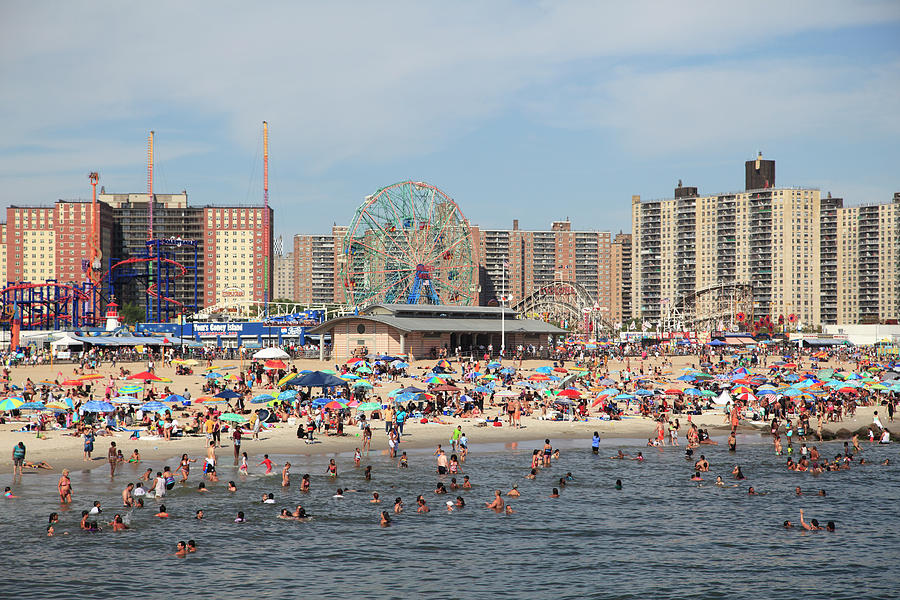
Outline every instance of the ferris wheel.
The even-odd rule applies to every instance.
[[[438,188],[421,182],[405,181],[382,188],[367,198],[359,208],[345,236],[340,254],[341,276],[346,302],[360,307],[376,303],[477,305],[478,290],[477,269],[473,255],[473,245],[469,223],[453,200]]]

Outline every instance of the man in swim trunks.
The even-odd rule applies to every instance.
[[[494,510],[497,512],[501,512],[504,507],[504,502],[500,490],[495,490],[495,496],[492,502],[485,502],[485,506],[490,509]]]
[[[437,461],[437,470],[438,474],[443,475],[447,473],[449,462],[445,452],[441,449],[438,454]]]

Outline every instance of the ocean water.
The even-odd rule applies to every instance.
[[[0,598],[95,598],[187,596],[193,598],[704,598],[898,598],[900,467],[876,464],[887,457],[899,464],[898,446],[865,446],[864,456],[875,464],[817,476],[789,472],[759,437],[742,437],[735,456],[721,446],[700,448],[712,464],[703,486],[689,480],[692,470],[681,449],[656,450],[625,440],[605,440],[599,457],[591,454],[588,441],[559,441],[562,458],[532,481],[526,479],[531,453],[541,442],[474,446],[464,468],[475,488],[460,492],[468,507],[448,514],[444,503],[458,492],[436,497],[433,491],[438,480],[431,451],[410,450],[410,470],[401,470],[381,452],[362,459],[373,467],[373,481],[366,482],[348,454],[336,455],[340,474],[335,482],[324,474],[329,456],[271,456],[279,464],[292,461],[292,487],[282,490],[279,475],[240,477],[230,465],[220,467],[221,480],[207,495],[196,492],[201,470],[195,466],[188,486],[177,486],[163,501],[174,518],[154,519],[156,501],[147,498],[147,508],[123,512],[131,527],[125,532],[82,533],[77,527],[81,511],[100,499],[107,523],[119,510],[121,489],[149,465],[126,465],[111,484],[106,468],[71,473],[76,497],[70,510],[60,510],[55,489],[58,475],[27,474],[14,488],[19,498],[0,501],[0,564],[4,565]],[[517,483],[523,497],[510,500],[516,512],[508,517],[483,508],[497,487],[504,492]],[[801,507],[807,519],[836,522],[836,533],[782,529],[785,518],[798,523]],[[719,488],[711,484],[718,473],[731,484],[730,469],[739,463],[748,479],[738,487]],[[293,509],[299,501],[314,518],[307,523],[276,519],[281,508]],[[177,540],[196,539],[200,551],[184,559],[173,556]],[[568,470],[576,476],[557,499],[549,498],[550,490]],[[641,450],[647,459],[642,463],[607,459],[619,448],[632,455]],[[47,517],[53,511],[61,511],[55,538],[45,537]],[[414,513],[416,495],[424,494],[432,511],[424,515]],[[842,451],[841,443],[817,444],[827,457]],[[299,493],[300,475],[312,475],[312,492]],[[408,513],[393,515],[393,499],[402,496]],[[331,498],[338,486],[359,490],[340,500]],[[392,527],[379,527],[379,511],[391,511]],[[275,493],[276,505],[261,504],[262,493]],[[245,512],[247,524],[232,523],[238,509]],[[237,481],[237,494],[224,490],[228,479]],[[372,490],[381,493],[382,505],[370,504]],[[746,494],[749,484],[767,495],[753,497]],[[202,522],[192,518],[199,507],[207,514]],[[809,494],[797,498],[794,487],[799,485]],[[615,479],[622,479],[623,490],[615,490]]]

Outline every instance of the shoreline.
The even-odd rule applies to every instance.
[[[655,436],[656,422],[649,418],[630,414],[618,421],[593,420],[585,421],[548,421],[526,416],[522,418],[523,428],[515,429],[504,423],[502,427],[477,427],[477,420],[442,417],[446,424],[408,422],[400,449],[434,447],[438,444],[449,445],[450,432],[460,424],[474,448],[483,443],[522,443],[530,440],[557,439],[585,439],[587,444],[595,430],[604,438],[645,441]],[[94,460],[82,461],[83,439],[65,435],[61,429],[44,432],[47,439],[36,439],[35,432],[15,432],[21,423],[0,424],[0,448],[9,452],[18,441],[25,442],[27,450],[26,460],[34,462],[47,461],[54,469],[37,471],[59,474],[64,467],[74,471],[107,467],[106,454],[110,441],[114,441],[127,459],[135,448],[139,450],[142,461],[158,465],[171,457],[186,453],[192,457],[205,457],[207,446],[205,435],[184,437],[169,441],[143,435],[137,440],[129,440],[129,432],[97,437],[94,446]],[[310,446],[296,437],[296,424],[279,423],[273,428],[262,432],[259,442],[244,436],[242,448],[250,457],[266,453],[305,456],[351,452],[363,442],[355,428],[348,428],[343,437],[317,437],[317,443]],[[681,447],[685,445],[684,432],[689,422],[709,430],[711,436],[727,435],[730,430],[720,407],[694,416],[674,415],[682,424]],[[174,367],[166,366],[156,370],[160,376],[172,379],[171,383],[157,384],[158,389],[167,386],[176,393],[188,388],[194,398],[201,397],[204,380],[200,366],[194,375],[176,376]],[[35,381],[65,377],[59,364],[17,367],[12,370],[11,379],[20,384],[28,377]],[[394,388],[419,382],[420,376],[435,362],[420,360],[411,365],[408,376],[394,382],[377,381],[372,395],[384,397]],[[824,425],[823,431],[831,435],[841,430],[855,431],[872,424],[872,412],[880,407],[859,407],[854,418]],[[628,366],[635,369],[662,365],[661,359],[612,361],[606,366],[610,373]],[[387,441],[382,421],[373,421],[372,452],[387,451]],[[738,427],[738,435],[759,435],[764,442],[769,433],[766,424],[752,425],[745,422]],[[665,376],[671,378],[681,367],[696,362],[695,356],[667,357],[671,363]],[[332,368],[336,365],[308,359],[299,359],[291,362],[299,370]],[[233,456],[230,438],[223,434],[224,447],[216,449],[220,465],[227,465]],[[0,474],[12,473],[12,461],[9,454],[0,463]],[[525,360],[520,369],[531,370],[549,361]],[[247,366],[239,361],[215,361],[221,367]],[[106,378],[113,370],[107,363],[96,371]],[[118,364],[134,371],[144,368],[142,363]],[[498,415],[499,407],[486,407],[484,417]],[[186,419],[188,413],[174,412],[179,420]],[[205,405],[195,404],[189,410],[205,410]],[[257,386],[253,392],[270,391]],[[472,388],[471,384],[461,383],[461,387]],[[836,368],[849,365],[829,364]],[[117,379],[118,386],[125,382]]]

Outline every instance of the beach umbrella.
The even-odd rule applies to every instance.
[[[136,385],[132,384],[128,384],[119,388],[119,393],[132,393],[139,392],[142,390],[141,386]]]
[[[560,391],[557,395],[558,397],[561,396],[567,398],[580,398],[581,394],[578,390],[570,389],[565,389]]]
[[[223,377],[223,375],[219,373],[215,372],[211,372],[204,376],[208,379],[216,379],[222,377]]]
[[[702,395],[701,391],[695,388],[688,388],[684,390],[684,393],[688,395],[694,395],[698,396]]]
[[[489,387],[485,386],[477,386],[474,391],[477,392],[481,393],[488,394],[492,393],[493,390]]]
[[[506,374],[510,375],[515,373],[515,369],[510,367],[507,367],[500,370],[501,375],[502,374]]]
[[[391,366],[398,369],[404,369],[409,367],[408,363],[402,361],[396,360],[391,363]]]
[[[261,404],[266,403],[274,399],[273,395],[263,393],[265,394],[260,394],[254,397],[250,402],[252,404]]]
[[[357,382],[352,386],[356,389],[372,389],[374,386],[369,382],[365,380],[361,380]]]
[[[497,379],[496,375],[490,374],[486,374],[488,375],[484,375],[480,378],[487,380],[493,380]]]
[[[351,381],[360,379],[361,378],[357,375],[350,373],[346,373],[340,376],[342,379],[349,380]]]
[[[633,396],[629,394],[625,393],[623,393],[615,396],[614,398],[620,400],[629,400],[633,398]]]
[[[128,377],[128,379],[132,380],[151,381],[160,381],[161,378],[147,371],[135,374]]]
[[[438,377],[434,376],[432,376],[425,380],[425,383],[430,384],[443,384],[444,380]]]
[[[366,402],[359,404],[356,408],[361,411],[368,411],[381,409],[381,404],[377,402]]]
[[[355,369],[357,373],[370,374],[373,372],[372,369],[367,366],[362,366],[356,369]]]
[[[550,378],[547,374],[541,373],[537,373],[535,374],[530,376],[528,379],[532,381],[546,381],[550,379]]]
[[[548,375],[552,372],[552,368],[548,366],[542,366],[535,369],[536,373]]]
[[[284,385],[284,384],[298,376],[298,373],[289,373],[283,377],[277,382],[277,386],[280,387]]]
[[[222,415],[221,414],[220,419],[227,422],[242,423],[248,421],[247,417],[233,413],[226,413]]]
[[[89,401],[82,406],[82,412],[111,412],[115,410],[115,407],[111,404],[107,402],[103,401]]]
[[[226,403],[226,400],[222,398],[208,397],[200,397],[195,400],[196,403],[201,404],[219,404]]]
[[[297,390],[289,389],[291,390],[286,390],[279,393],[277,397],[278,400],[292,400],[296,398],[297,394]]]
[[[178,403],[188,402],[187,398],[181,395],[177,394],[171,394],[165,398],[165,402]]]
[[[499,368],[501,367],[501,363],[496,361],[494,361],[487,364],[487,368]]]
[[[675,378],[679,381],[687,382],[691,382],[695,380],[696,378],[692,375],[686,374]]]
[[[88,375],[83,375],[78,377],[77,379],[80,380],[89,380],[102,379],[104,376],[100,374],[86,374]]]
[[[641,396],[651,396],[655,393],[651,390],[643,389],[639,389],[635,391],[635,394]]]
[[[116,404],[141,404],[143,401],[136,398],[132,396],[117,396],[119,397],[112,398],[109,402]]]
[[[670,395],[680,395],[683,393],[682,390],[676,388],[673,388],[665,390],[665,394]]]
[[[333,410],[339,410],[347,407],[345,404],[337,400],[331,400],[324,405],[324,407]]]
[[[62,382],[62,385],[67,386],[79,386],[85,383],[83,380],[75,379],[71,379],[73,380],[67,380]],[[10,386],[14,389],[20,389],[14,386]]]
[[[331,369],[325,369],[319,372],[331,375],[335,375],[337,374],[335,370]],[[303,371],[304,374],[313,372],[315,371]]]
[[[160,401],[150,401],[140,406],[139,409],[146,412],[165,412],[171,409]]]
[[[264,363],[264,368],[271,369],[286,369],[287,365],[280,359],[274,359],[268,360]]]
[[[37,411],[46,410],[48,407],[41,402],[27,402],[19,405],[18,408],[20,410],[33,410]]]
[[[58,401],[55,401],[47,403],[47,408],[61,411],[65,411],[72,407],[68,406],[64,403]]]
[[[240,394],[230,389],[225,389],[220,392],[214,395],[214,397],[218,398],[227,399],[225,400],[240,398]]]
[[[17,409],[25,402],[19,398],[13,397],[9,397],[0,401],[0,411],[9,411]]]

